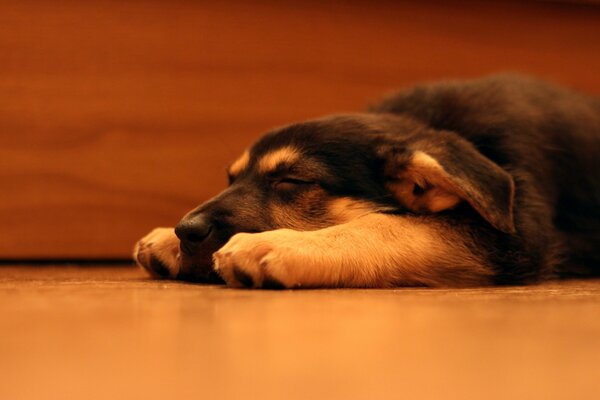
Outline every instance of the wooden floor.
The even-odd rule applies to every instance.
[[[538,286],[449,290],[411,289],[385,290],[253,291],[150,280],[139,270],[127,267],[0,267],[0,399],[337,399],[425,398],[430,399],[600,399],[600,280],[556,282]]]

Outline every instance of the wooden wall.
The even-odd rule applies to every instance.
[[[333,112],[358,110],[389,90],[422,80],[476,76],[496,71],[513,70],[536,74],[594,93],[600,93],[600,7],[539,2],[321,2],[301,1],[215,2],[167,1],[105,2],[92,1],[0,2],[0,259],[31,258],[126,258],[134,241],[156,225],[174,225],[181,215],[225,186],[224,167],[260,133],[276,125]]]

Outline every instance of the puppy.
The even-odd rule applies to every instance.
[[[530,78],[503,74],[470,81],[452,81],[420,85],[390,96],[364,113],[331,116],[278,128],[262,137],[229,166],[229,186],[223,192],[187,214],[175,228],[158,228],[137,243],[134,256],[138,263],[156,276],[208,282],[223,282],[232,287],[270,288],[448,286],[524,284],[559,275],[600,273],[600,100]]]

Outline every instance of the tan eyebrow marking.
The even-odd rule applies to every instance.
[[[286,146],[269,153],[265,155],[260,159],[258,164],[258,168],[260,172],[265,173],[270,172],[276,169],[280,164],[285,163],[292,163],[299,159],[301,153],[296,149],[290,146]]]
[[[242,172],[248,165],[250,159],[250,155],[247,149],[240,157],[231,164],[228,170],[229,174],[235,176]]]

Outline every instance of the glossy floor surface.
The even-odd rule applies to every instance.
[[[233,290],[220,287],[150,280],[140,270],[126,267],[20,267],[0,266],[0,399],[379,399],[383,398],[436,399],[600,399],[600,280],[553,282],[537,286],[449,290],[443,289],[268,291]]]

